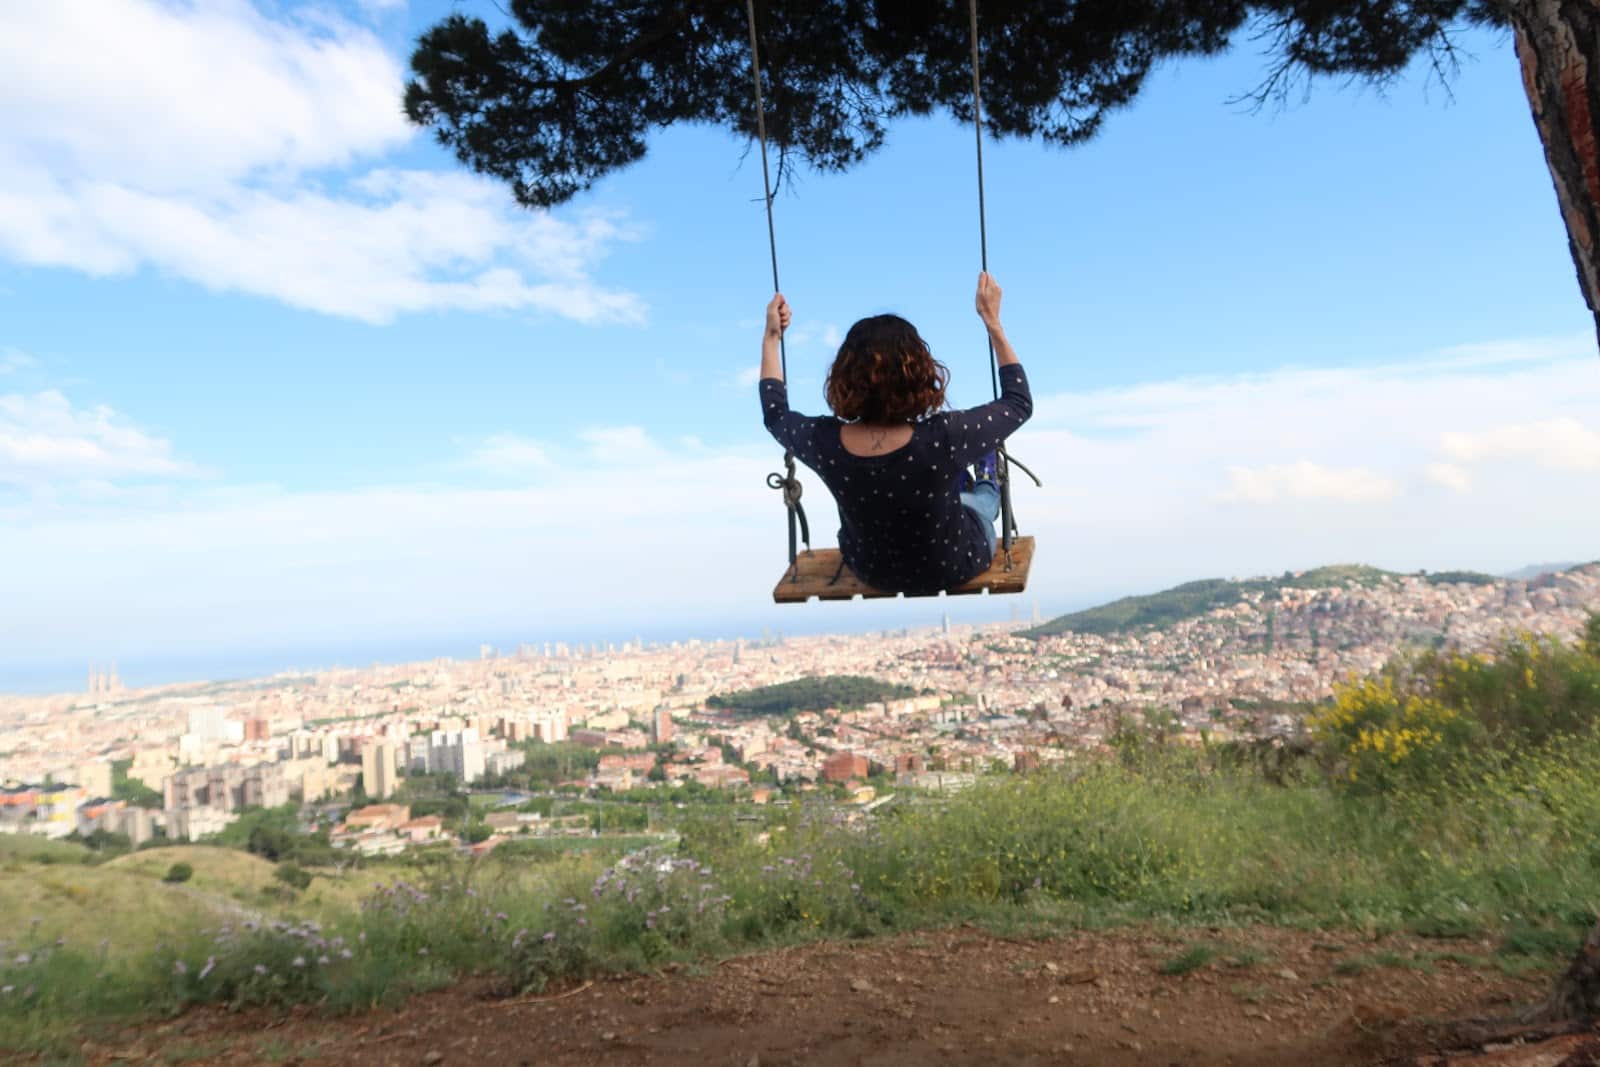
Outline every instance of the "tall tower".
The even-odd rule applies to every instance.
[[[91,695],[95,694],[97,691],[96,685],[97,681],[97,676],[94,662],[90,661],[88,669],[86,692]]]
[[[944,635],[948,636],[951,631],[951,627],[950,618],[948,612],[944,612],[942,616],[941,628]]]

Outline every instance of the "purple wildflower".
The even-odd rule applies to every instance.
[[[211,972],[215,966],[215,957],[208,957],[206,963],[200,972],[198,978],[203,981]]]
[[[268,972],[267,968],[262,964],[257,963],[253,969],[255,974],[259,976],[265,976]]]
[[[181,976],[187,973],[188,969],[184,961],[180,959],[174,962],[174,974]]]

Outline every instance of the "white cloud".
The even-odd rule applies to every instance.
[[[842,342],[843,332],[837,324],[830,322],[800,323],[793,326],[786,334],[786,340],[791,347],[816,347],[834,354]]]
[[[1458,492],[1467,492],[1471,487],[1471,475],[1465,468],[1454,464],[1436,462],[1428,464],[1424,470],[1425,477],[1432,482]]]
[[[1249,503],[1270,503],[1285,499],[1305,500],[1324,499],[1353,503],[1388,500],[1399,492],[1399,486],[1394,480],[1363,468],[1329,468],[1307,461],[1291,464],[1250,468],[1234,466],[1227,469],[1228,486],[1222,495],[1222,500]]]
[[[311,492],[169,480],[157,494],[113,475],[103,499],[23,506],[0,516],[0,559],[28,559],[28,568],[0,568],[0,603],[49,604],[26,620],[0,611],[0,646],[21,657],[116,642],[132,632],[172,645],[337,640],[412,632],[548,632],[568,627],[737,619],[847,627],[864,618],[933,621],[942,605],[807,607],[804,617],[770,608],[770,591],[784,565],[783,507],[763,479],[775,466],[774,448],[755,425],[735,444],[665,439],[640,426],[599,427],[563,440],[494,435],[466,444],[466,457],[503,459],[502,473],[531,475],[513,488],[393,485]],[[1016,437],[1015,452],[1045,479],[1044,490],[1020,482],[1014,496],[1022,531],[1039,539],[1030,590],[1047,612],[1208,575],[1272,573],[1334,561],[1363,561],[1398,569],[1472,567],[1502,572],[1535,560],[1590,558],[1600,515],[1600,495],[1573,492],[1572,474],[1529,460],[1462,466],[1473,491],[1452,492],[1459,479],[1439,457],[1440,439],[1463,426],[1500,426],[1506,411],[1539,412],[1543,422],[1584,421],[1600,410],[1600,371],[1589,354],[1573,359],[1534,358],[1442,367],[1436,356],[1382,368],[1314,369],[1038,396],[1035,420]],[[832,544],[837,523],[829,497],[812,474],[801,471],[816,543]],[[950,611],[1003,619],[1007,605],[951,602]],[[155,446],[124,451],[178,464],[166,443],[145,433]],[[1231,487],[1253,506],[1219,499]]]
[[[580,431],[577,438],[587,446],[585,458],[593,463],[608,464],[637,463],[641,461],[660,458],[664,455],[662,448],[652,440],[644,428],[637,426],[619,426],[615,427],[598,427]]]
[[[471,452],[466,461],[467,466],[498,474],[522,475],[548,468],[553,462],[546,446],[516,434],[500,434],[489,437]]]
[[[1529,462],[1554,469],[1582,471],[1600,469],[1600,433],[1583,425],[1575,418],[1560,418],[1550,420],[1502,425],[1478,432],[1446,432],[1440,439],[1441,450],[1453,460],[1469,464],[1508,460]]]
[[[9,347],[0,347],[0,376],[34,368],[38,366],[38,361],[33,357],[17,349]]]
[[[384,323],[401,314],[452,309],[475,311],[529,308],[582,321],[638,321],[644,310],[637,297],[596,284],[591,274],[610,245],[637,235],[611,218],[595,215],[565,220],[516,208],[502,186],[458,171],[430,172],[384,167],[381,159],[416,136],[402,117],[400,63],[369,30],[330,18],[273,21],[242,0],[65,0],[8,9],[0,44],[0,106],[18,118],[0,128],[0,254],[27,264],[70,268],[102,276],[153,267],[214,290],[246,292],[322,313]]]
[[[53,171],[110,178],[138,187],[175,191],[213,188],[264,170],[292,173],[349,163],[403,144],[411,135],[398,102],[402,66],[377,37],[361,27],[324,20],[321,25],[270,20],[244,0],[53,0],[48,3],[7,4],[0,62],[9,75],[0,82],[0,106],[9,114],[2,140],[51,161]]]
[[[60,392],[49,391],[32,394],[0,394],[0,484],[37,492],[80,483],[92,490],[114,479],[187,478],[200,473],[196,465],[174,458],[170,443],[136,428],[108,407],[77,408]]]
[[[266,295],[298,307],[380,323],[403,313],[449,309],[500,310],[530,307],[585,322],[640,319],[644,311],[637,297],[595,286],[584,273],[608,244],[629,232],[612,219],[594,215],[571,223],[546,214],[515,215],[499,189],[469,175],[379,171],[367,177],[352,195],[334,196],[312,189],[277,191],[240,188],[213,200],[142,193],[115,184],[83,183],[70,191],[60,186],[47,200],[60,206],[64,227],[33,213],[39,201],[0,194],[0,246],[26,261],[76,267],[94,274],[124,272],[148,263],[210,288]]]

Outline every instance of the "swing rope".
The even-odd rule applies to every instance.
[[[774,293],[780,292],[773,209],[773,198],[769,168],[759,56],[759,47],[754,0],[746,0],[751,49],[751,63],[758,137],[762,162],[763,185]],[[808,522],[801,502],[802,486],[796,475],[795,458],[792,449],[786,449],[784,455],[784,472],[770,472],[766,479],[768,487],[781,492],[787,511],[787,531],[791,581],[799,583],[799,570],[796,564],[799,544],[803,540],[807,553],[811,551]],[[786,338],[780,333],[780,361],[782,376],[787,388]]]
[[[980,76],[977,7],[977,0],[969,0],[971,60],[972,64],[973,102],[976,157],[977,190],[980,242],[980,256],[981,270],[988,271],[985,195],[983,157],[981,80]],[[991,378],[995,399],[999,399],[1000,395],[996,355],[992,341],[988,344],[991,372]]]
[[[979,221],[981,270],[988,272],[982,126],[983,122],[977,0],[969,0],[969,18],[973,105],[976,157],[977,191]],[[1005,554],[1007,571],[1012,568],[1012,547],[1016,531],[1011,499],[1009,469],[1011,460],[1003,441],[997,448],[997,472],[1001,501],[1001,543]],[[997,357],[992,337],[988,339],[988,350],[994,399],[1000,399]]]

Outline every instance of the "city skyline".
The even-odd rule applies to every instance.
[[[117,682],[117,691],[206,682],[232,682],[353,670],[390,668],[408,663],[504,658],[525,655],[579,654],[604,655],[641,646],[657,649],[694,642],[762,645],[784,637],[861,636],[877,632],[949,632],[952,622],[962,626],[1027,622],[1032,625],[1110,601],[1086,602],[1047,612],[1041,610],[1037,597],[1025,594],[1008,597],[925,598],[894,603],[895,608],[921,604],[928,616],[920,622],[900,616],[878,619],[879,626],[864,621],[854,627],[809,627],[803,624],[785,630],[763,625],[742,631],[735,627],[720,631],[688,632],[672,628],[615,630],[578,637],[570,634],[492,642],[466,636],[419,642],[404,652],[394,645],[391,654],[383,655],[382,646],[371,646],[371,656],[341,658],[336,648],[295,658],[287,653],[266,652],[256,661],[242,655],[229,660],[238,668],[199,673],[178,671],[139,679],[133,686],[122,683],[114,668],[109,678]],[[8,689],[0,683],[0,696],[45,696],[78,693],[83,687],[43,684]],[[1584,564],[1582,560],[1525,565],[1495,576],[1513,580]],[[94,688],[100,675],[91,665],[87,693],[112,692]],[[1280,572],[1227,575],[1228,580],[1277,576]],[[865,614],[871,612],[873,602],[850,602]],[[67,677],[65,665],[41,675]],[[1137,588],[1122,595],[1135,596],[1161,591]],[[1192,576],[1190,581],[1223,576]],[[1297,574],[1313,568],[1292,568]]]
[[[518,772],[545,745],[564,741],[600,754],[581,785],[615,793],[691,779],[709,788],[753,787],[757,772],[783,788],[863,777],[867,763],[903,775],[1035,766],[1103,746],[1122,716],[1161,708],[1191,740],[1263,737],[1295,729],[1296,717],[1353,678],[1371,677],[1404,648],[1439,647],[1471,656],[1536,634],[1567,641],[1582,632],[1600,601],[1600,562],[1539,577],[1484,580],[1458,574],[1386,576],[1345,572],[1345,583],[1329,585],[1326,571],[1239,590],[1239,596],[1155,630],[1065,632],[1018,639],[1006,624],[855,635],[800,636],[747,646],[739,640],[627,646],[598,654],[558,643],[519,648],[512,654],[345,669],[312,676],[158,688],[146,692],[0,698],[0,776],[8,799],[0,830],[60,836],[100,819],[148,835],[149,816],[132,811],[159,799],[167,832],[193,839],[218,832],[246,809],[355,793],[382,801],[407,774],[448,775],[466,785]],[[117,773],[139,781],[150,791],[130,806],[127,795],[105,803]],[[409,847],[387,836],[377,847]]]

